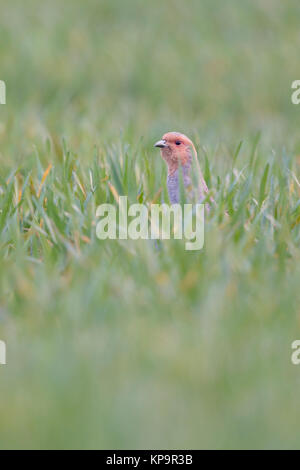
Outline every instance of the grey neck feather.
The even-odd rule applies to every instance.
[[[180,196],[179,181],[179,170],[177,169],[172,175],[168,175],[167,180],[167,185],[170,203],[175,204],[179,203]],[[184,187],[187,188],[191,186],[192,182],[190,176],[190,165],[185,165],[181,167],[182,169],[182,174]]]

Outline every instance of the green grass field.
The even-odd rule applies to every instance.
[[[7,104],[0,107],[0,339],[7,343],[7,366],[0,366],[0,448],[299,448],[300,434],[298,427],[300,368],[291,364],[291,341],[300,338],[300,136],[299,131],[300,107],[291,104],[291,82],[300,78],[299,0],[200,1],[78,0],[16,1],[0,2],[0,79],[7,83]],[[150,204],[161,189],[159,201],[166,198],[166,167],[153,145],[165,131],[182,131],[195,141],[200,163],[218,206],[207,215],[205,247],[201,252],[186,252],[182,241],[162,241],[159,251],[150,241],[99,241],[96,237],[96,208],[102,202],[114,202],[113,188],[132,202]]]

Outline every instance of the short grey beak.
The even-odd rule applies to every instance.
[[[159,141],[155,143],[154,147],[163,148],[167,147],[166,141],[164,140],[159,140]]]

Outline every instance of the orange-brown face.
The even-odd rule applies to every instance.
[[[162,139],[155,144],[155,147],[161,148],[161,153],[162,157],[166,162],[168,166],[169,174],[174,172],[178,167],[178,162],[180,161],[182,165],[185,165],[191,161],[192,154],[190,149],[194,147],[191,140],[183,134],[175,132],[170,132],[165,134],[164,134]]]

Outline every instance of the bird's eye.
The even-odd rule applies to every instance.
[[[181,142],[180,141],[176,141],[175,143],[177,146],[181,145]]]

